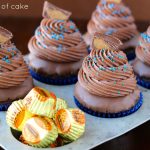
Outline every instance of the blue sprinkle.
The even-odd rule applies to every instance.
[[[37,31],[36,34],[39,35],[42,33],[39,31]]]
[[[74,29],[76,27],[74,25],[70,25],[70,29]]]
[[[149,44],[150,42],[150,36],[146,35],[148,34],[143,33],[142,32],[141,37],[147,41]]]
[[[100,2],[104,5],[106,5],[106,0],[103,0]]]
[[[96,7],[97,11],[99,8],[98,4]]]
[[[129,17],[127,16],[123,16],[123,18],[127,19]]]
[[[105,18],[107,16],[103,13],[98,14],[101,16],[99,17]]]
[[[105,70],[105,68],[101,66],[100,65],[99,70],[103,70],[101,71]]]
[[[11,49],[15,51],[18,49],[15,47],[15,46]]]
[[[112,9],[112,7],[113,9],[115,5],[112,3],[108,5],[108,8]]]
[[[109,28],[107,32],[105,32],[105,35],[111,35],[116,32],[117,32],[117,30],[113,28]]]
[[[120,12],[123,13],[125,13],[123,12],[125,11],[123,7]]]
[[[4,57],[1,59],[4,61],[7,59]]]
[[[62,51],[62,45],[60,43],[57,48],[57,50],[60,54]]]
[[[64,26],[62,25],[61,24],[60,29],[63,30]]]
[[[116,71],[116,68],[115,67],[111,67],[110,69],[109,67],[109,70],[114,71]]]
[[[124,56],[120,55],[118,55],[118,58],[123,59],[124,59]]]
[[[6,59],[5,62],[9,64],[10,64],[10,60],[8,59]]]
[[[10,52],[10,51],[13,49],[9,48],[6,50]]]
[[[41,46],[41,43],[40,42],[36,42],[39,43],[37,44]]]
[[[79,32],[79,29],[75,29],[75,32]]]
[[[94,62],[97,62],[97,58],[95,56],[93,59]]]
[[[127,71],[127,67],[126,63],[123,67],[125,73]]]
[[[64,39],[64,35],[62,34],[59,35],[61,39]]]
[[[119,11],[115,10],[111,13],[114,14],[119,14]]]
[[[14,56],[14,53],[12,51],[11,55]]]

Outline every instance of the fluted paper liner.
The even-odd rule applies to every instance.
[[[39,87],[36,87],[32,89],[24,99],[24,103],[27,109],[31,112],[38,115],[46,116],[50,118],[53,118],[55,112],[56,104],[56,96],[52,93],[47,90],[43,89]]]
[[[68,106],[65,100],[61,99],[62,98],[57,98],[56,105],[56,109],[55,110],[56,112],[61,109],[65,109],[69,107]]]
[[[25,142],[34,147],[42,148],[46,148],[47,147],[51,144],[56,140],[58,136],[58,132],[56,127],[52,119],[45,117],[35,116],[28,120],[25,125],[22,132],[23,140],[24,138]]]
[[[55,120],[56,125],[58,129],[58,133],[65,139],[70,141],[74,141],[78,139],[82,134],[83,136],[83,134],[85,130],[85,117],[84,113],[80,110],[78,109],[74,109],[71,108],[67,109],[61,109],[56,113]]]
[[[8,125],[12,128],[19,131],[22,131],[22,129],[26,121],[33,116],[33,114],[26,110],[25,106],[24,105],[22,100],[17,101],[13,102],[9,108],[8,109],[6,116],[6,120]]]

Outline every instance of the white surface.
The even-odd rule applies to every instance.
[[[86,114],[86,130],[84,136],[83,136],[78,140],[72,143],[62,147],[56,148],[56,150],[58,149],[65,150],[75,150],[80,149],[84,150],[92,148],[105,142],[121,135],[125,133],[142,124],[150,119],[150,99],[149,101],[150,95],[150,91],[143,89],[142,89],[144,97],[144,102],[142,106],[138,111],[133,114],[126,117],[113,119],[98,118],[90,115]],[[36,148],[31,147],[23,144],[16,140],[12,135],[9,128],[6,123],[5,120],[5,112],[0,112],[0,145],[4,148],[8,150],[16,150],[14,149],[21,150],[35,150]],[[43,84],[39,82],[35,81],[35,85],[38,86],[43,87],[47,89],[56,93],[57,97],[60,97],[66,99],[70,107],[76,107],[73,100],[73,95],[74,85],[66,86],[54,86]],[[44,150],[42,149],[37,149],[39,150]],[[46,148],[49,149],[51,148]]]

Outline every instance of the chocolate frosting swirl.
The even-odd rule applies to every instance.
[[[29,73],[28,68],[25,62],[24,61],[22,54],[18,51],[14,44],[12,44],[9,40],[8,42],[0,45],[0,88],[8,88],[17,86],[24,82],[29,76]]]
[[[137,86],[135,76],[133,72],[132,68],[128,62],[126,56],[122,51],[116,50],[109,48],[111,49],[103,49],[95,50],[97,49],[92,49],[91,53],[84,59],[82,67],[79,72],[78,77],[79,82],[81,86],[87,90],[92,94],[99,96],[108,97],[117,97],[124,96],[128,95],[134,91]]]
[[[41,21],[41,25],[37,29],[35,32],[35,36],[33,36],[29,42],[28,46],[31,53],[38,57],[54,62],[62,63],[63,62],[73,62],[81,60],[87,53],[86,46],[86,45],[79,31],[76,26],[72,21],[59,20],[53,19],[45,18]]]
[[[95,11],[93,13],[90,21],[89,22],[87,27],[88,31],[89,34],[92,35],[96,32],[98,31],[99,32],[106,35],[112,35],[118,38],[123,42],[130,40],[133,37],[138,34],[138,32],[136,26],[134,22],[134,19],[129,8],[122,2],[118,3],[113,2],[108,2],[105,0],[100,0]]]
[[[150,25],[146,32],[142,33],[140,37],[139,38],[139,43],[137,47],[136,48],[136,55],[139,60],[148,65],[150,65]]]

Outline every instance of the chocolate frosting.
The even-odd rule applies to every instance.
[[[150,27],[149,27],[146,32],[142,33],[140,37],[139,38],[139,42],[137,47],[136,48],[136,54],[137,58],[136,59],[133,63],[133,68],[136,74],[140,76],[141,77],[143,77],[150,78]]]
[[[13,45],[10,41],[6,43],[1,45],[0,50],[0,88],[5,89],[3,88],[8,88],[18,86],[24,82],[30,75],[29,74],[28,68],[25,62],[24,61],[22,54],[18,51],[14,44]]]
[[[123,42],[124,42],[128,41],[137,35],[138,33],[136,26],[134,22],[134,19],[130,10],[123,2],[117,3],[104,0],[100,0],[97,6],[95,11],[93,13],[91,19],[88,24],[87,28],[88,30],[88,34],[92,36],[94,33],[98,31],[99,32],[106,35],[112,35],[118,38]]]
[[[117,97],[126,96],[130,94],[131,93],[133,93],[137,86],[136,83],[135,75],[134,74],[131,66],[128,62],[126,56],[123,51],[111,49],[112,48],[108,49],[92,49],[91,53],[84,59],[83,63],[78,75],[78,78],[80,85],[90,93],[94,95],[105,97]]]
[[[76,26],[72,21],[66,20],[60,20],[44,18],[41,22],[41,25],[37,29],[35,32],[35,36],[33,36],[29,42],[28,46],[31,53],[33,55],[42,59],[50,61],[59,63],[74,62],[80,61],[83,57],[87,54],[86,45],[81,35]]]
[[[149,27],[145,33],[142,33],[140,37],[139,38],[139,43],[137,47],[136,48],[136,55],[139,60],[146,64],[150,66],[150,25]]]
[[[13,36],[11,32],[7,30],[2,27],[0,27],[0,37],[2,42],[0,44],[0,103],[6,102],[7,101],[11,101],[22,98],[31,90],[33,86],[33,82],[28,70],[28,68],[25,62],[21,53],[16,47],[12,42],[11,44],[11,39]]]

